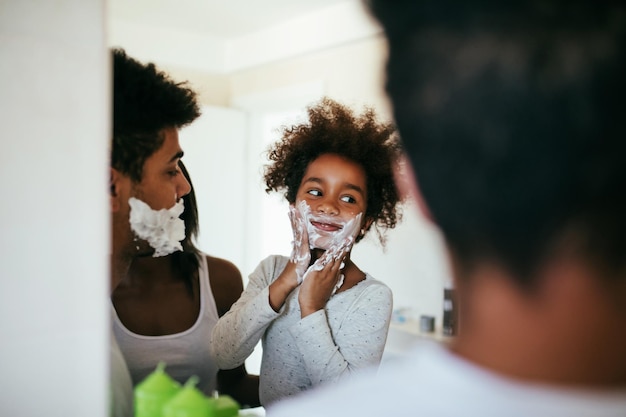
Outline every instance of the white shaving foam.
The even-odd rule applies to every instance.
[[[184,210],[184,204],[182,198],[170,209],[153,210],[148,204],[136,198],[130,197],[129,204],[131,209],[129,219],[131,230],[140,238],[147,241],[155,251],[153,257],[165,256],[177,251],[182,251],[182,246],[180,242],[185,238],[185,227],[184,222],[180,217]]]
[[[305,222],[307,229],[309,240],[309,245],[311,249],[316,248],[327,250],[343,241],[349,237],[356,238],[359,230],[362,213],[353,218],[348,221],[341,221],[334,217],[321,215],[313,215],[310,208],[305,201],[302,201],[296,206]],[[335,224],[341,228],[335,231],[324,231],[315,227],[312,222]]]

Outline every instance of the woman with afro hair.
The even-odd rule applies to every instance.
[[[350,258],[350,248],[374,227],[380,240],[384,245],[384,229],[394,228],[401,215],[398,210],[400,196],[394,182],[394,168],[402,153],[394,126],[389,123],[379,123],[373,110],[368,109],[360,115],[331,99],[325,98],[308,109],[308,123],[283,128],[283,137],[269,149],[270,164],[265,167],[266,192],[281,191],[290,205],[289,212],[294,238],[291,256],[272,255],[262,261],[250,276],[248,285],[240,298],[218,322],[211,337],[211,350],[222,370],[241,366],[260,340],[264,340],[260,377],[260,400],[264,406],[319,385],[339,380],[357,371],[376,367],[380,363],[388,331],[392,307],[392,292],[386,285],[359,269]]]

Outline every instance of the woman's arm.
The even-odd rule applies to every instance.
[[[346,314],[341,320],[341,325],[334,336],[331,332],[325,308],[305,317],[290,329],[306,367],[306,371],[313,384],[317,385],[329,381],[335,381],[356,371],[378,365],[381,360],[387,336],[392,310],[392,294],[389,288],[381,284],[377,284],[368,286],[353,302]]]
[[[244,364],[231,370],[219,370],[217,377],[218,389],[221,394],[225,394],[230,396],[238,402],[241,406],[248,407],[256,407],[260,406],[259,393],[259,375],[248,375]]]

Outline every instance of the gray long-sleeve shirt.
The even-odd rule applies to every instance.
[[[265,406],[275,401],[329,381],[335,381],[357,370],[369,368],[380,363],[388,331],[392,308],[392,292],[386,285],[366,274],[366,279],[349,289],[332,296],[325,308],[302,319],[298,301],[299,287],[290,294],[279,312],[274,312],[269,303],[269,286],[282,272],[288,261],[287,257],[274,255],[264,259],[250,276],[248,285],[240,298],[218,322],[211,335],[211,351],[221,369],[231,369],[242,364],[252,352],[259,340],[263,338],[263,354],[260,377],[260,402]]]

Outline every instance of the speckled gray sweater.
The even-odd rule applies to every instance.
[[[298,301],[299,287],[290,294],[279,312],[274,312],[269,303],[269,286],[281,273],[288,261],[288,257],[273,255],[262,261],[249,278],[249,282],[241,297],[217,323],[211,337],[211,351],[221,369],[231,369],[242,364],[262,338],[263,353],[260,376],[260,401],[265,406],[280,399],[324,383],[338,380],[356,371],[376,366],[380,363],[388,331],[392,308],[392,292],[386,285],[366,274],[366,279],[349,289],[332,296],[325,308],[302,319]]]

